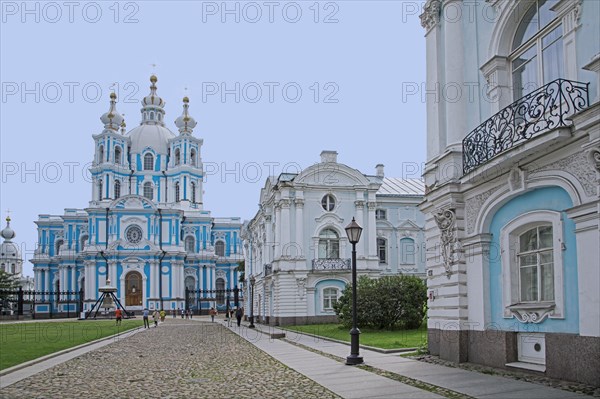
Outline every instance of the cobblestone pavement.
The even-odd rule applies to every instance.
[[[134,335],[56,366],[5,388],[0,393],[0,398],[138,398],[142,397],[183,398],[338,398],[335,394],[302,375],[275,360],[217,323],[209,323],[168,318],[165,323]]]

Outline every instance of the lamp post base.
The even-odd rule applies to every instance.
[[[249,328],[254,329],[255,327],[254,322],[254,318],[252,315],[250,318],[250,323],[248,327]]]
[[[351,355],[346,358],[346,365],[358,365],[363,363],[364,362],[362,356],[356,355]]]

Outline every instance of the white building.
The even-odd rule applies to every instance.
[[[429,351],[444,359],[503,367],[516,367],[540,372],[552,377],[600,385],[600,204],[599,200],[600,154],[600,105],[598,91],[600,57],[600,2],[593,0],[491,0],[471,2],[456,0],[427,0],[421,19],[426,32],[427,58],[427,161],[425,173],[426,194],[421,209],[427,216],[426,226],[429,303]]]
[[[4,240],[0,247],[0,271],[6,272],[15,276],[19,279],[19,286],[24,290],[29,290],[33,289],[33,278],[27,276],[23,276],[23,261],[20,249],[17,244],[11,240],[16,237],[16,233],[10,226],[11,219],[7,215],[6,220],[6,226],[0,233],[0,235]]]
[[[41,215],[36,223],[38,227],[38,249],[33,260],[36,290],[48,292],[83,292],[85,310],[89,310],[99,297],[98,288],[106,284],[107,277],[117,289],[116,295],[128,311],[163,308],[169,310],[182,308],[186,305],[185,290],[203,290],[202,300],[187,305],[206,309],[210,306],[225,306],[224,297],[207,291],[234,288],[238,283],[238,262],[242,261],[240,236],[241,218],[215,218],[203,208],[203,171],[201,153],[202,139],[192,136],[196,121],[189,115],[189,98],[183,98],[183,112],[174,123],[180,133],[175,134],[166,127],[163,99],[157,95],[156,76],[151,76],[150,94],[142,100],[140,125],[127,132],[123,118],[116,108],[116,95],[111,94],[110,109],[100,117],[105,127],[94,139],[94,160],[90,171],[93,178],[91,201],[86,209],[66,209],[64,216]],[[40,303],[36,303],[36,313],[77,311],[76,304],[55,300],[60,296],[50,294]]]
[[[383,165],[378,165],[376,176],[366,175],[355,169],[337,162],[337,152],[324,150],[321,154],[321,162],[305,169],[299,174],[284,173],[267,179],[260,195],[259,210],[254,218],[245,224],[242,233],[245,253],[246,281],[254,278],[253,314],[262,322],[278,325],[333,321],[335,317],[333,305],[351,278],[350,268],[351,248],[344,229],[354,217],[363,230],[357,249],[357,268],[359,275],[377,276],[402,273],[424,276],[425,269],[424,250],[424,217],[416,207],[423,197],[423,183],[419,179],[403,180],[384,177]]]

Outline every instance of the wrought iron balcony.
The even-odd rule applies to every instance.
[[[350,259],[334,258],[326,258],[324,259],[312,259],[312,267],[314,271],[321,270],[351,270],[351,264]]]
[[[561,79],[557,79],[528,94],[505,108],[481,124],[463,139],[463,173],[465,174],[477,168],[502,153],[550,130],[571,125],[569,117],[589,106],[589,84]]]

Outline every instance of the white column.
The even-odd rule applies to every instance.
[[[303,219],[303,215],[304,199],[297,197],[294,202],[295,202],[295,242],[299,248],[304,248],[304,242]],[[306,254],[302,253],[302,257],[306,257]],[[299,256],[301,254],[296,254]],[[298,196],[298,193],[295,194]]]
[[[275,249],[274,254],[274,259],[278,259],[281,255],[281,251],[282,241],[281,236],[282,232],[281,207],[278,203],[275,207],[275,212],[276,234],[274,238]]]
[[[49,292],[50,290],[50,268],[48,267],[44,270],[45,272],[45,284],[44,291]],[[46,296],[45,300],[49,300],[49,296],[47,293]]]
[[[148,262],[150,263],[150,279],[149,286],[150,284],[149,293],[149,298],[150,298],[154,299],[158,297],[158,291],[157,293],[158,283],[158,262],[153,260],[153,261]]]
[[[281,228],[280,244],[281,250],[282,255],[289,255],[290,247],[289,249],[290,239],[291,226],[290,207],[290,199],[282,199],[280,203],[281,205],[281,220],[279,224]],[[282,252],[285,251],[285,253]]]
[[[361,227],[365,227],[364,219],[363,214],[364,216],[364,200],[360,199],[355,201],[355,220]],[[357,258],[364,257],[365,251],[365,243],[364,245],[365,240],[363,238],[356,246]],[[356,194],[358,198],[359,194],[362,199],[363,193],[361,192]],[[351,221],[349,219],[348,223]]]
[[[445,106],[446,110],[446,126],[447,148],[461,150],[462,146],[462,140],[467,133],[466,112],[466,102],[467,96],[461,94],[465,92],[464,77],[464,56],[463,25],[465,12],[462,0],[446,0],[443,5],[444,25],[444,42],[445,52],[444,67],[445,73],[444,88],[441,92],[443,96],[440,100]]]
[[[375,218],[376,202],[372,201],[368,201],[368,236],[364,238],[368,238],[368,257],[377,257],[376,242],[376,223]]]

